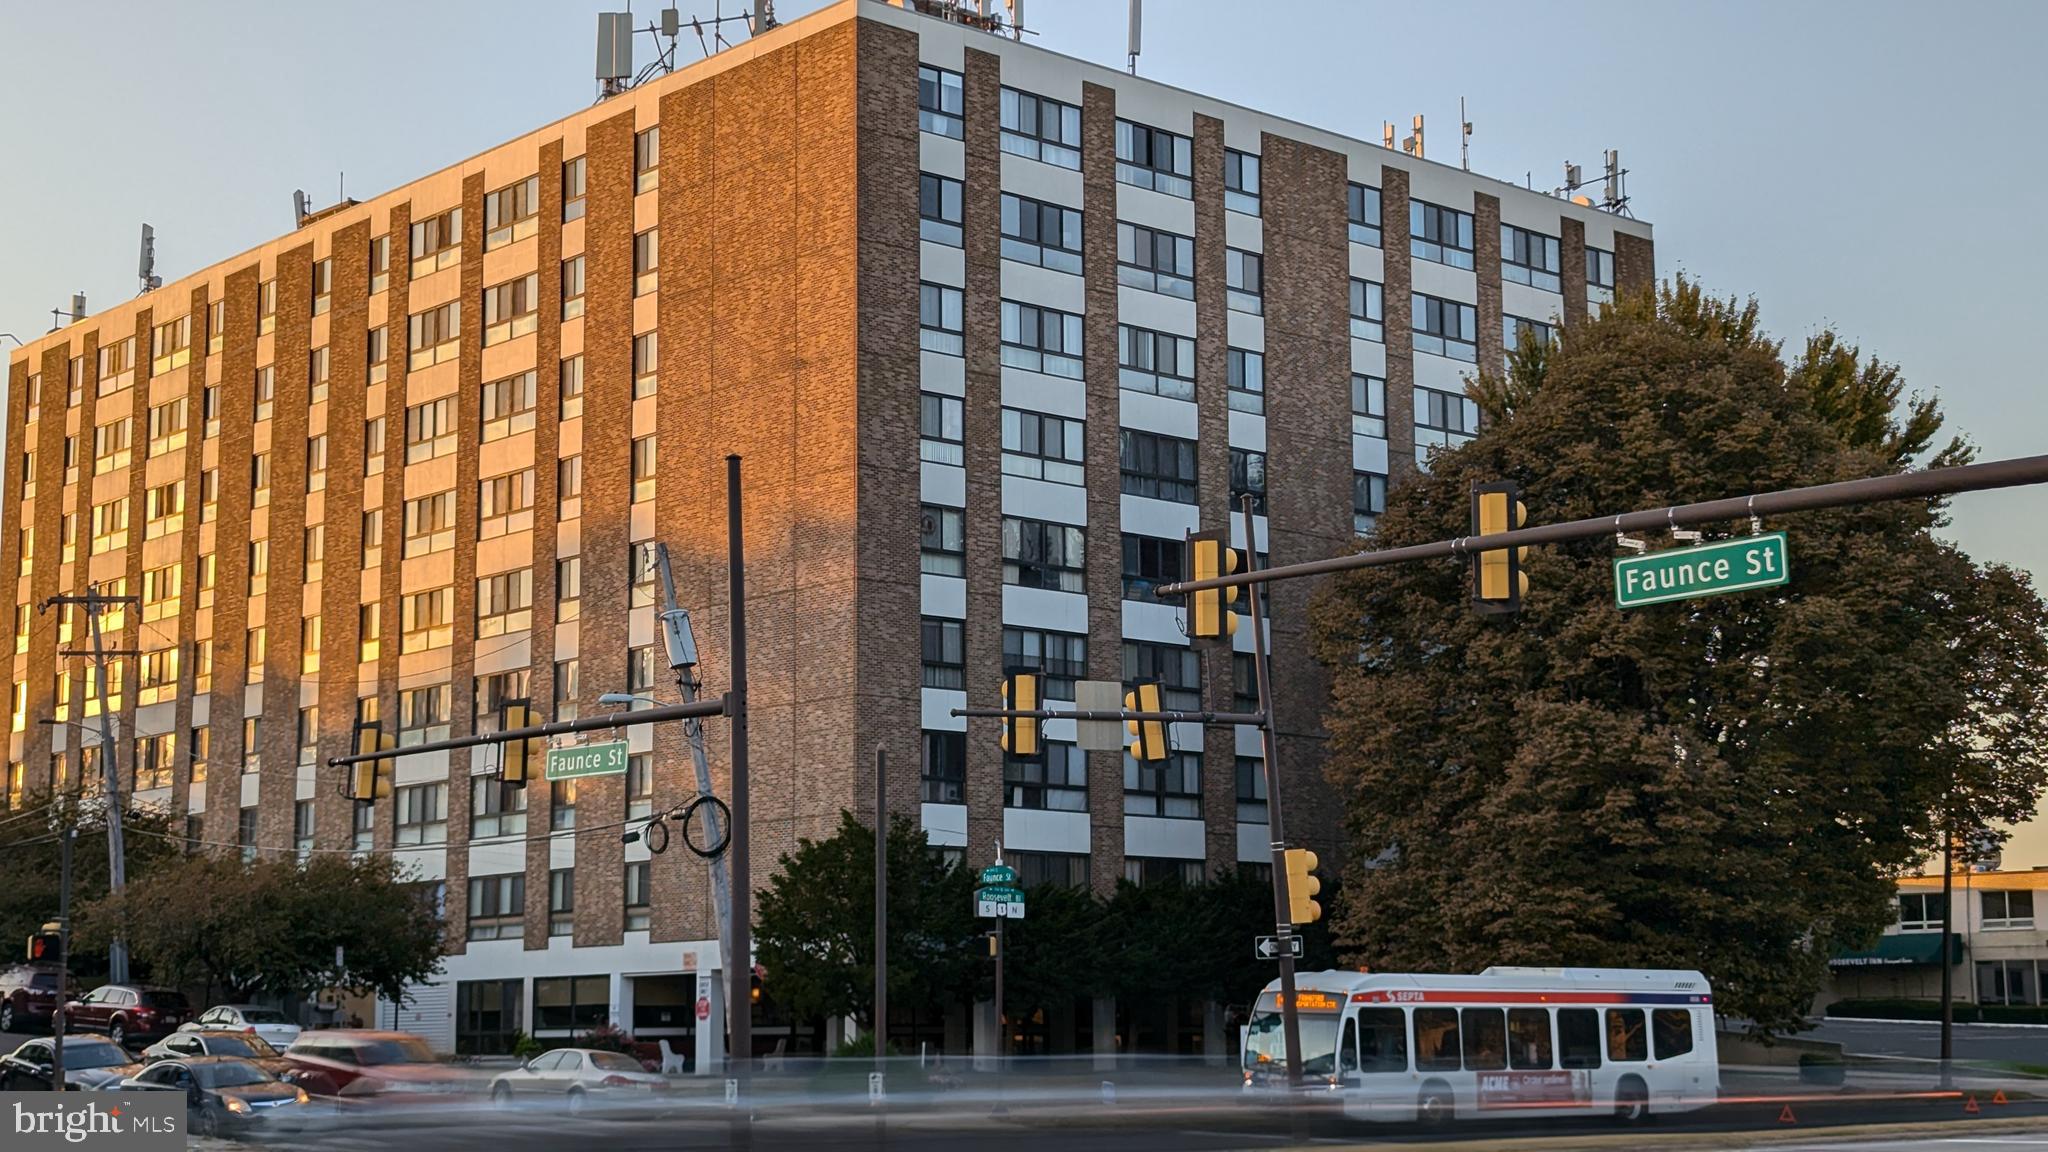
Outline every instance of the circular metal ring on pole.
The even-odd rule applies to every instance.
[[[669,832],[665,821],[657,819],[650,822],[642,832],[650,853],[657,855],[662,854],[668,845],[669,839]]]
[[[714,795],[705,794],[699,796],[684,808],[679,818],[682,824],[685,843],[693,853],[704,859],[715,859],[724,855],[730,844],[733,825],[731,810],[727,804]],[[699,846],[692,831],[695,823],[693,819],[699,810],[708,805],[715,809],[717,815],[721,818],[724,833],[714,844]]]

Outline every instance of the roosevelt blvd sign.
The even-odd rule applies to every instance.
[[[1614,558],[1616,607],[1623,609],[1786,584],[1789,579],[1787,534],[1778,532]]]

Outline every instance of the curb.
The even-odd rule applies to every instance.
[[[1973,1137],[2032,1134],[2048,1131],[2048,1116],[1965,1124],[1961,1122],[1803,1126],[1777,1130],[1657,1134],[1643,1131],[1594,1135],[1561,1136],[1478,1137],[1432,1144],[1433,1148],[1466,1152],[1568,1152],[1614,1149],[1656,1149],[1660,1152],[1725,1152],[1736,1149],[1823,1145],[1861,1138],[1910,1139],[1916,1137],[1950,1137],[1966,1132]],[[1384,1152],[1388,1145],[1383,1141],[1324,1145],[1331,1152]]]
[[[1826,1017],[1821,1023],[1874,1024],[1896,1025],[1900,1024],[1939,1027],[1940,1021],[1837,1017]],[[1999,1022],[1953,1022],[1952,1028],[1980,1028],[2048,1031],[2048,1023],[2038,1024]]]

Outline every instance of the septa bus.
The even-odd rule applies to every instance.
[[[1476,975],[1395,974],[1328,971],[1298,974],[1296,1001],[1306,1088],[1336,1095],[1347,1117],[1439,1123],[1455,1118],[1608,1114],[1627,1120],[1702,1107],[1718,1099],[1719,1077],[1711,992],[1699,972],[1588,968],[1491,967]],[[1261,991],[1243,1035],[1243,1081],[1247,1091],[1286,1090],[1286,1056],[1277,980]]]

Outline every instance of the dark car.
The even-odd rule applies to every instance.
[[[203,1136],[294,1126],[302,1119],[309,1097],[303,1089],[283,1082],[252,1061],[225,1056],[208,1056],[159,1061],[128,1078],[106,1086],[108,1090],[185,1092],[188,1104],[188,1132]]]
[[[0,970],[0,1033],[21,1031],[31,1026],[48,1027],[57,1004],[58,972],[54,969],[24,963]]]
[[[146,1066],[165,1060],[207,1056],[233,1057],[254,1063],[273,1075],[283,1078],[294,1068],[280,1052],[261,1037],[251,1033],[215,1031],[187,1031],[181,1030],[143,1050],[139,1057]]]
[[[118,1081],[142,1069],[126,1052],[102,1037],[86,1036],[67,1036],[64,1043],[65,1080],[68,1090],[90,1090]],[[23,1043],[12,1053],[0,1058],[0,1091],[51,1091],[54,1073],[52,1039],[36,1038]]]
[[[392,1093],[455,1095],[485,1090],[486,1081],[441,1061],[422,1037],[410,1033],[363,1030],[323,1030],[305,1032],[283,1053],[296,1072],[295,1082],[317,1095],[359,1096]]]
[[[98,987],[84,997],[67,1005],[67,1026],[74,1031],[103,1032],[116,1044],[124,1048],[133,1042],[150,1042],[174,1032],[191,1017],[190,1004],[182,993],[172,990],[132,985],[109,984]]]

